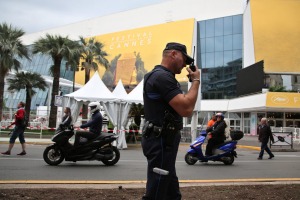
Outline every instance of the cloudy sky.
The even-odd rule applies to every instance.
[[[72,23],[81,21],[92,18],[128,10],[162,2],[167,0],[88,0],[84,1],[80,0],[0,0],[0,23],[7,22],[5,23],[11,24],[15,27],[23,29],[27,33],[31,33]]]

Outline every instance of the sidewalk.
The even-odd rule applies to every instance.
[[[245,135],[242,139],[238,141],[238,148],[240,148],[259,151],[260,149],[260,144],[258,141],[257,136],[255,136]],[[37,138],[30,138],[25,136],[25,139],[27,144],[41,145],[48,145],[53,143],[50,138],[41,138],[43,139]],[[300,144],[294,141],[293,148],[287,144],[288,145],[282,146],[272,146],[272,151],[300,151]],[[8,136],[2,135],[0,137],[0,144],[8,144],[9,138]],[[128,148],[134,147],[137,148],[141,147],[139,140],[137,143],[127,143]],[[189,146],[190,143],[181,142],[180,145],[183,146]],[[19,143],[18,138],[15,143]]]

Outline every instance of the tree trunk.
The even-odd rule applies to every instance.
[[[57,114],[57,106],[55,106],[55,95],[58,95],[59,86],[60,68],[61,63],[62,59],[63,58],[56,58],[54,62],[53,79],[52,91],[51,96],[51,101],[50,106],[51,106],[50,110],[49,123],[49,128],[56,128]]]
[[[2,110],[3,112],[3,98],[4,96],[3,97],[4,91],[4,87],[5,81],[4,83],[5,77],[5,75],[4,74],[0,72],[0,121],[2,121],[3,114]]]
[[[26,88],[26,97],[25,108],[26,116],[28,120],[29,123],[30,119],[31,102],[32,98],[31,96],[32,96],[30,92],[31,89],[32,91],[32,88],[28,89],[30,88]]]

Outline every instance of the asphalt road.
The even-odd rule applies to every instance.
[[[96,161],[63,162],[58,166],[50,166],[45,163],[42,157],[43,152],[46,146],[44,145],[27,145],[27,156],[16,156],[21,151],[20,144],[16,144],[10,157],[0,156],[0,182],[7,183],[10,181],[18,181],[22,182],[31,181],[51,181],[54,183],[61,181],[139,181],[144,182],[146,179],[146,173],[147,165],[145,157],[143,156],[141,148],[129,148],[125,150],[120,150],[121,154],[120,161],[114,166],[105,166],[102,162]],[[226,166],[222,163],[218,162],[198,163],[192,166],[187,165],[184,160],[184,156],[188,147],[187,145],[181,145],[178,154],[176,166],[178,176],[181,182],[232,180],[236,179],[251,180],[255,179],[272,181],[273,180],[300,180],[300,152],[274,152],[276,158],[268,160],[266,155],[264,160],[257,160],[258,150],[237,149],[238,156],[232,166]],[[0,150],[4,152],[8,144],[0,144]]]

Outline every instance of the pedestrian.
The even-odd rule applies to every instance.
[[[261,143],[261,150],[259,154],[258,160],[262,160],[263,158],[264,151],[265,151],[269,154],[269,158],[267,159],[272,159],[274,156],[274,154],[273,154],[268,146],[269,139],[269,137],[273,144],[274,142],[274,138],[270,127],[267,123],[267,119],[263,117],[261,120],[261,124],[258,127],[258,132],[259,136],[258,138]]]
[[[209,138],[208,141],[206,148],[206,153],[205,151],[206,156],[212,156],[213,154],[213,148],[218,145],[224,143],[224,142],[226,138],[225,134],[225,130],[227,126],[224,120],[224,116],[223,113],[217,113],[216,116],[217,120],[211,128],[207,129],[207,137]]]
[[[65,107],[64,111],[64,115],[61,123],[62,126],[66,126],[66,127],[70,126],[72,122],[71,109],[69,107]]]
[[[148,161],[146,192],[142,199],[161,200],[167,200],[165,199],[176,200],[181,199],[178,178],[176,174],[175,164],[181,136],[180,131],[183,127],[183,117],[187,117],[191,116],[197,99],[200,82],[200,72],[196,66],[195,72],[187,67],[188,75],[192,82],[191,87],[185,95],[180,88],[180,84],[175,78],[175,74],[180,74],[183,68],[193,63],[194,59],[187,55],[186,46],[179,43],[172,42],[167,44],[162,54],[162,60],[160,65],[155,66],[153,70],[145,75],[144,80],[144,102],[145,124],[143,128],[142,146],[143,152]]]
[[[26,155],[26,151],[25,149],[26,147],[24,135],[24,131],[26,127],[23,126],[23,122],[25,119],[25,111],[24,106],[25,108],[25,103],[21,101],[21,102],[18,103],[17,107],[18,109],[16,113],[15,114],[15,120],[8,126],[6,127],[8,128],[13,125],[15,125],[10,137],[8,150],[6,152],[0,153],[3,155],[10,156],[12,148],[13,148],[16,138],[18,137],[22,147],[22,152],[16,155],[24,156],[22,155]]]

